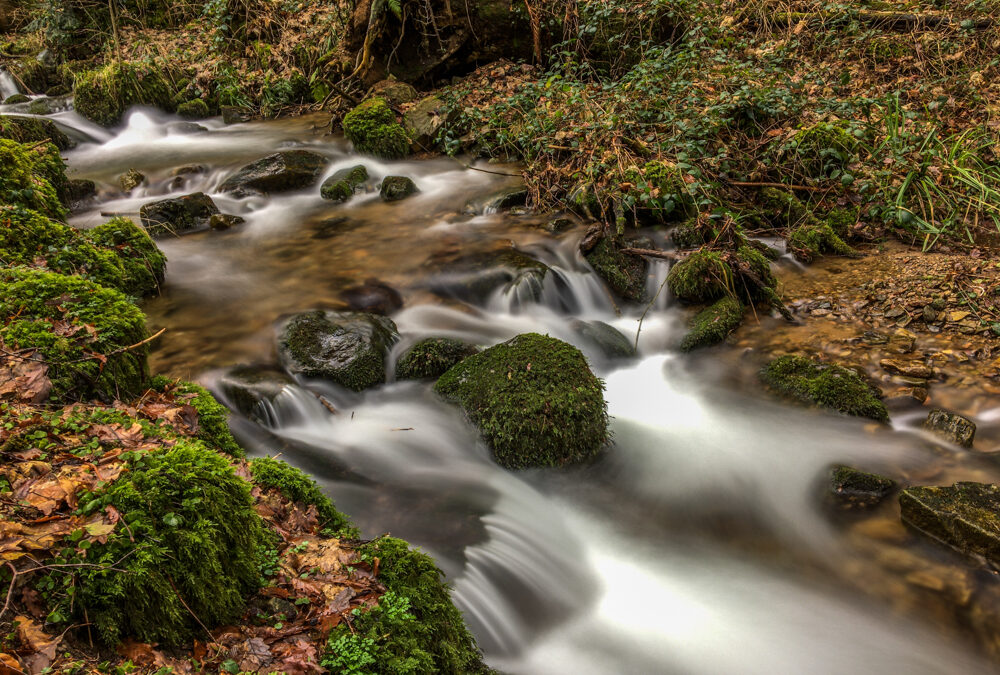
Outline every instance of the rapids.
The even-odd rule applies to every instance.
[[[943,463],[947,478],[1000,477],[995,469],[934,455],[906,420],[893,429],[872,430],[861,421],[819,414],[767,400],[732,376],[739,363],[716,352],[689,358],[673,350],[684,330],[684,315],[663,290],[650,308],[617,306],[577,251],[581,227],[557,236],[546,233],[533,216],[465,215],[464,203],[518,183],[519,178],[471,170],[446,158],[385,162],[359,157],[317,117],[228,126],[211,119],[198,128],[157,112],[137,108],[115,131],[100,130],[69,111],[51,117],[81,143],[66,154],[71,177],[96,180],[99,196],[75,212],[70,222],[83,228],[103,221],[102,213],[135,215],[147,200],[202,191],[247,222],[230,231],[201,233],[159,241],[170,261],[164,293],[144,304],[152,329],[168,328],[152,358],[153,371],[211,382],[226,365],[273,362],[273,325],[282,315],[315,307],[337,307],[340,290],[374,276],[402,292],[405,308],[393,316],[404,339],[391,356],[423,336],[455,336],[486,346],[532,330],[550,334],[580,346],[606,384],[615,444],[589,466],[563,471],[508,472],[498,468],[461,414],[435,397],[426,383],[392,383],[357,395],[316,380],[287,387],[256,423],[234,414],[233,429],[254,454],[274,453],[310,472],[368,537],[391,531],[435,555],[490,664],[508,673],[790,673],[928,673],[989,672],[994,668],[954,626],[899,607],[889,595],[863,591],[852,572],[870,559],[826,516],[816,498],[825,469],[837,461],[918,476]],[[325,174],[363,162],[376,179],[393,173],[413,177],[421,193],[398,204],[383,204],[373,192],[337,206],[320,199],[317,189],[240,199],[217,193],[222,180],[241,165],[284,147],[319,151],[332,159]],[[510,285],[477,304],[441,301],[427,289],[458,254],[510,245],[551,266],[538,295]],[[638,344],[638,358],[614,362],[572,328],[575,320],[605,320]],[[148,183],[125,196],[115,177],[131,167],[146,174]],[[191,163],[207,168],[175,182],[170,170]],[[657,263],[648,282],[654,293],[661,287],[667,267]],[[517,174],[511,166],[478,164],[491,172]],[[339,413],[335,415],[310,392],[320,392]]]

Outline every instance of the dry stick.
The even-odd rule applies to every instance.
[[[630,248],[621,249],[622,253],[638,256],[642,256],[670,260],[679,260],[684,258],[684,255],[673,251],[667,251],[654,249]]]
[[[823,188],[799,185],[793,185],[769,182],[747,182],[727,181],[723,179],[724,182],[730,185],[740,187],[756,187],[765,188],[769,187],[773,188],[813,192],[825,192],[828,188]]]
[[[658,288],[656,293],[652,299],[647,305],[639,320],[639,325],[638,325],[633,347],[634,351],[638,352],[638,342],[642,327],[643,322],[647,314],[654,305],[658,297],[667,283],[667,278],[665,277]]]

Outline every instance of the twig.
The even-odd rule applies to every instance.
[[[774,188],[792,190],[814,192],[819,193],[827,191],[829,188],[823,188],[799,185],[768,182],[744,182],[730,181],[723,179],[724,182],[730,185],[740,187],[756,187],[765,188],[769,187]]]
[[[680,260],[684,258],[684,255],[673,251],[668,251],[653,249],[632,248],[630,247],[621,249],[621,252],[626,254],[670,260]]]

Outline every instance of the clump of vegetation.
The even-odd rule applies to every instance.
[[[840,366],[824,364],[800,356],[786,355],[772,361],[761,372],[761,378],[768,387],[795,400],[840,412],[844,414],[869,418],[881,422],[889,422],[888,412],[880,399],[880,392],[857,373]]]
[[[734,288],[733,270],[718,252],[705,250],[696,252],[674,265],[668,274],[667,283],[671,292],[681,300],[694,303],[703,303],[716,300],[732,292]]]
[[[680,346],[682,351],[688,351],[722,342],[734,330],[739,326],[742,321],[744,307],[740,301],[730,296],[725,296],[716,301],[711,305],[701,311],[691,320],[690,329],[683,339]]]
[[[84,400],[95,397],[105,401],[128,398],[140,394],[147,377],[147,345],[140,344],[147,336],[144,314],[121,293],[78,277],[21,268],[0,269],[0,315],[11,318],[0,329],[0,339],[9,348],[35,354],[49,366],[48,376],[52,382],[52,397],[54,401]]]
[[[689,190],[678,167],[661,161],[650,161],[640,170],[631,172],[626,176],[630,183],[634,183],[637,196],[623,199],[623,204],[626,209],[634,209],[640,222],[662,223],[683,220],[697,214],[696,202]]]
[[[153,294],[165,280],[166,258],[147,233],[128,218],[117,217],[86,231],[86,235],[97,245],[115,251],[122,264],[125,274],[125,285],[119,289],[136,297]]]
[[[321,528],[331,530],[341,537],[352,538],[358,536],[358,532],[351,524],[348,518],[336,508],[333,502],[322,492],[313,479],[300,470],[282,461],[269,457],[261,457],[251,461],[250,468],[254,483],[262,487],[275,489],[287,499],[308,506],[315,506],[319,515]]]
[[[822,221],[796,197],[789,192],[773,188],[765,188],[761,193],[760,198],[776,226],[789,228],[788,241],[789,247],[796,256],[805,262],[809,262],[823,254],[851,256],[856,253],[838,234],[829,222]],[[845,215],[836,210],[833,222],[846,234]]]
[[[69,138],[58,127],[55,123],[48,119],[34,117],[22,117],[7,115],[0,115],[0,138],[11,140],[20,143],[30,144],[39,143],[47,140],[60,150],[69,149],[73,145]]]
[[[810,223],[801,226],[790,233],[788,237],[788,244],[797,257],[808,263],[822,254],[830,254],[846,256],[855,256],[855,251],[838,236],[829,224],[823,223]]]
[[[210,115],[210,111],[206,102],[203,99],[197,98],[184,102],[177,106],[177,115],[183,118],[195,120],[200,119],[204,119]]]
[[[196,437],[207,445],[232,457],[243,457],[244,451],[237,443],[228,426],[229,411],[214,398],[211,393],[201,386],[191,382],[181,382],[176,385],[177,393],[184,395],[194,395],[186,401],[197,410],[199,427]]]
[[[136,62],[114,61],[99,69],[79,74],[76,81],[74,104],[76,110],[84,117],[103,126],[112,126],[120,122],[124,113],[132,105],[149,105],[168,111],[173,111],[173,86],[160,69],[151,64]]]
[[[641,300],[645,293],[648,270],[648,263],[644,258],[624,253],[620,250],[625,246],[620,240],[606,235],[586,255],[587,261],[598,275],[605,280],[612,290],[625,299],[637,302]]]
[[[363,102],[347,114],[343,120],[343,128],[346,136],[354,145],[358,152],[385,159],[395,159],[404,157],[410,153],[410,139],[404,127],[398,123],[395,114],[383,98],[374,97]]]
[[[478,353],[478,349],[474,346],[460,340],[449,338],[427,338],[416,343],[401,355],[396,365],[395,376],[397,380],[433,378],[438,378],[455,365],[468,356]]]
[[[120,514],[122,524],[108,537],[107,543],[93,545],[87,552],[87,566],[78,571],[75,591],[65,602],[64,613],[91,622],[104,642],[112,645],[127,637],[171,645],[181,644],[200,632],[200,625],[217,626],[239,618],[248,595],[260,585],[259,565],[266,535],[250,495],[250,485],[236,475],[227,461],[198,442],[183,440],[169,450],[134,456],[129,462],[129,470],[105,491],[96,493],[82,508],[86,514],[112,507]],[[64,574],[65,583],[73,583],[73,577]]]
[[[333,673],[389,673],[400,674],[439,673],[451,675],[484,674],[492,672],[483,662],[474,640],[464,624],[461,614],[452,603],[440,571],[428,555],[410,549],[404,541],[390,537],[382,537],[359,548],[363,559],[379,559],[379,580],[388,591],[379,598],[378,605],[367,611],[354,610],[349,623],[343,622],[330,634],[322,664]]]
[[[46,216],[59,220],[65,217],[66,212],[60,198],[57,186],[65,183],[64,166],[56,148],[52,145],[28,146],[10,140],[0,139],[0,166],[4,167],[0,177],[0,203],[22,206],[39,212]]]
[[[552,337],[530,332],[466,358],[444,374],[435,385],[435,390],[447,400],[459,404],[479,428],[491,448],[498,463],[507,468],[521,468],[541,466],[560,466],[586,459],[598,453],[608,439],[607,416],[602,382],[593,375],[585,358],[576,348]]]
[[[843,172],[856,156],[860,143],[844,123],[821,122],[798,131],[783,148],[785,155],[791,159],[794,165],[810,177],[819,178],[824,177],[837,178],[842,176]]]

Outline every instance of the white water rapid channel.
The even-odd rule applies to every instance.
[[[528,217],[463,213],[464,204],[519,180],[466,169],[449,159],[384,162],[358,156],[314,118],[228,126],[211,119],[200,129],[153,111],[135,110],[121,128],[107,133],[67,111],[52,118],[84,142],[66,154],[71,175],[96,180],[100,194],[73,214],[72,223],[84,227],[103,221],[101,212],[134,214],[145,201],[203,190],[223,209],[247,219],[233,231],[200,233],[160,241],[170,261],[163,295],[144,304],[153,330],[169,328],[154,356],[154,370],[213,383],[214,374],[237,363],[273,364],[274,323],[283,315],[316,307],[335,307],[342,288],[374,276],[402,292],[404,308],[392,315],[404,338],[393,354],[424,336],[454,336],[485,346],[534,330],[579,345],[605,383],[615,442],[596,462],[575,469],[510,472],[499,468],[462,414],[436,398],[429,383],[393,382],[358,395],[315,380],[288,387],[250,418],[234,414],[235,431],[255,454],[283,452],[282,458],[307,470],[370,537],[390,531],[434,555],[454,586],[454,596],[492,666],[509,673],[585,675],[610,673],[773,674],[993,673],[972,644],[915,611],[901,611],[849,583],[855,552],[815,498],[825,472],[835,462],[854,462],[869,470],[919,471],[935,458],[908,428],[873,430],[860,421],[798,409],[737,386],[729,375],[737,360],[714,350],[694,358],[676,352],[684,316],[663,291],[643,320],[636,359],[614,360],[580,330],[580,321],[604,321],[634,340],[644,307],[617,306],[577,251],[582,227],[553,236]],[[217,192],[219,184],[239,166],[281,148],[311,149],[331,157],[326,174],[363,162],[376,180],[389,173],[411,176],[421,193],[397,204],[383,204],[374,192],[336,206],[319,198],[318,188],[240,200]],[[443,301],[428,289],[450,273],[450,261],[467,250],[488,250],[509,244],[550,266],[539,294],[512,283],[480,301]],[[148,182],[126,196],[115,177],[131,167],[145,173]],[[208,169],[176,179],[171,170],[192,163]],[[648,285],[658,289],[667,269],[654,264]],[[339,413],[333,414],[313,393],[321,393]]]

